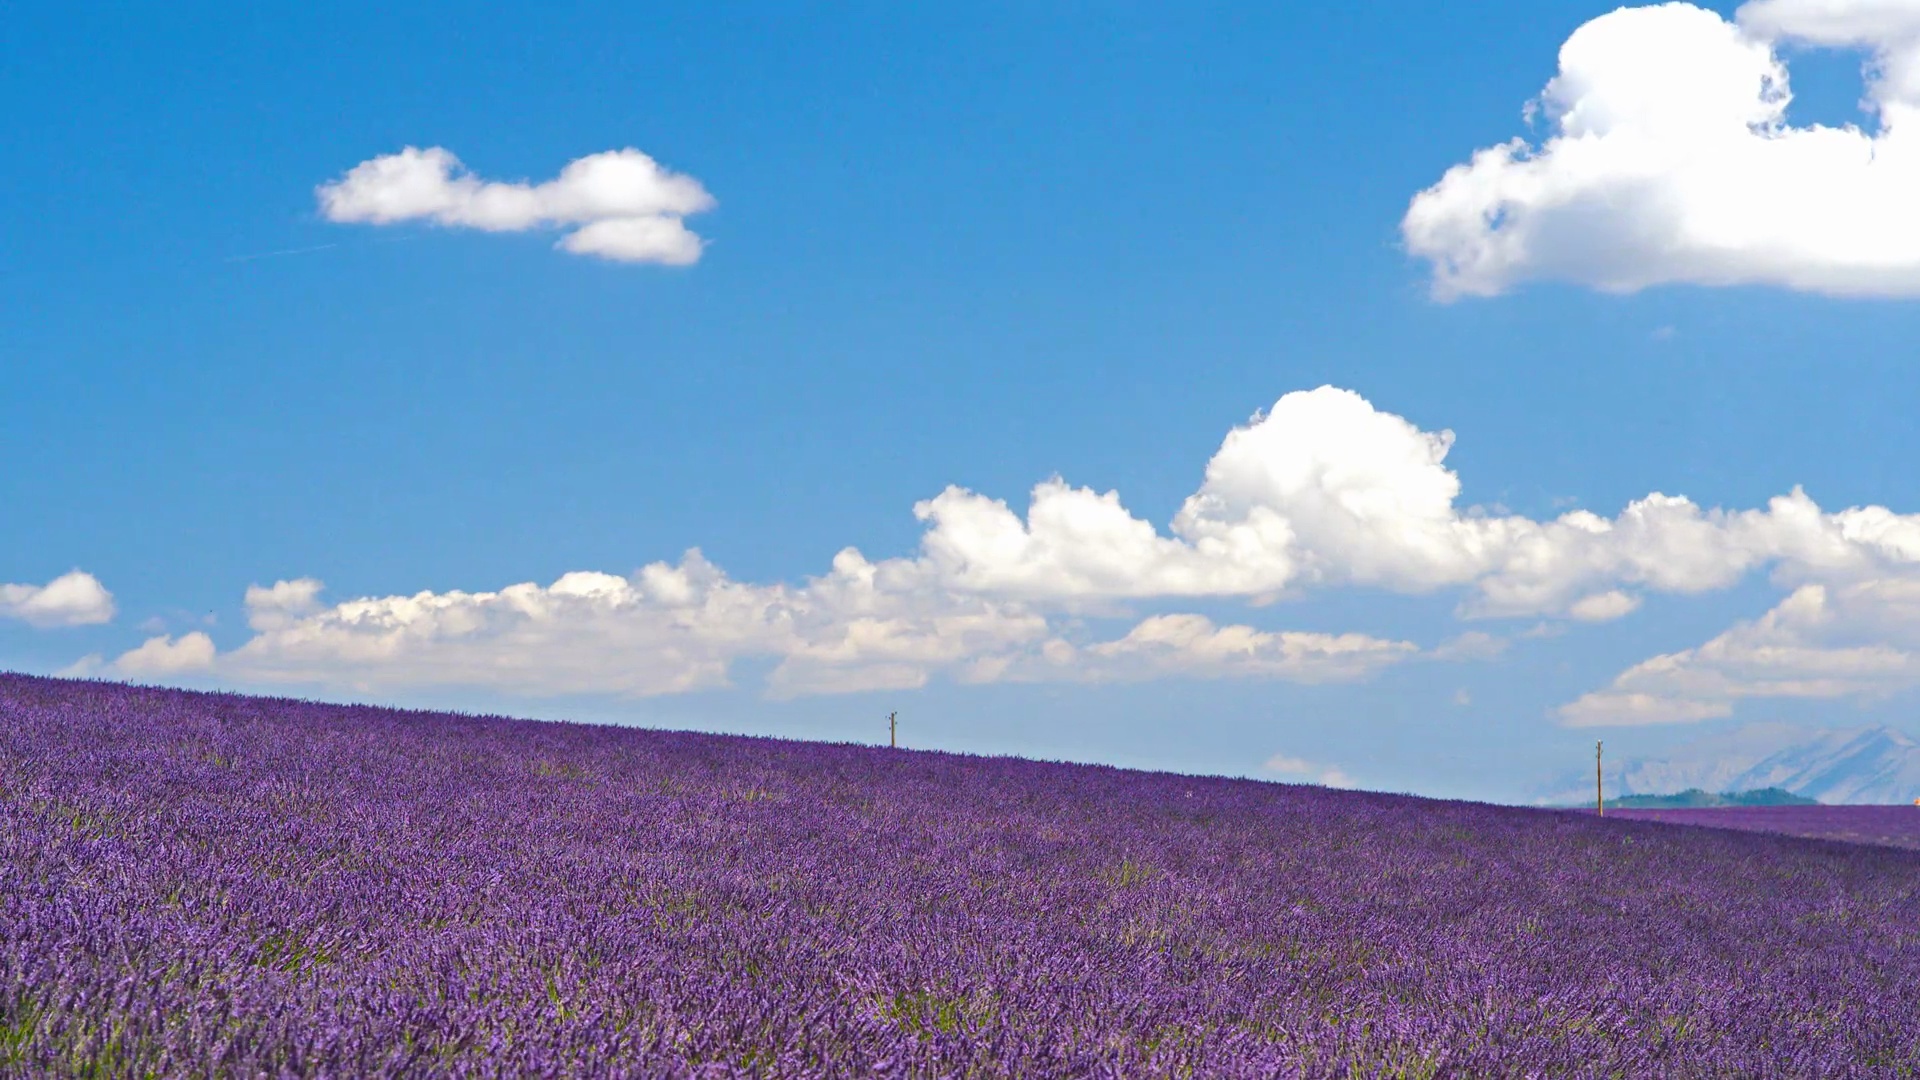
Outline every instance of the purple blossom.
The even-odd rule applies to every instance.
[[[1920,806],[1895,805],[1822,806],[1786,805],[1774,806],[1691,808],[1608,809],[1608,816],[1720,828],[1746,830],[1812,838],[1920,849]]]
[[[1628,819],[1019,760],[423,713],[0,676],[0,1075],[1191,1077],[1354,1076],[1914,1076],[1920,1063],[1920,852]]]

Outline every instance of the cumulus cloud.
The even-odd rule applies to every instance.
[[[896,560],[874,565],[853,548],[837,554],[830,573],[810,580],[787,596],[794,612],[794,636],[781,644],[782,662],[769,674],[768,693],[778,696],[920,687],[936,672],[947,672],[967,681],[993,681],[1022,652],[1042,646],[1051,632],[1047,618],[1021,602],[948,590],[907,562]]]
[[[1356,633],[1334,634],[1298,631],[1262,631],[1246,625],[1219,626],[1199,614],[1164,614],[1143,619],[1121,638],[1079,647],[1058,638],[999,674],[1014,680],[1130,681],[1170,677],[1274,679],[1308,684],[1359,680],[1419,653],[1417,645]]]
[[[1286,394],[1266,413],[1230,433],[1207,465],[1201,487],[1182,505],[1167,534],[1127,511],[1116,492],[1098,493],[1053,478],[1035,488],[1024,520],[1002,501],[954,487],[915,508],[928,526],[918,567],[957,588],[1045,603],[1176,596],[1270,599],[1307,587],[1368,586],[1412,594],[1463,586],[1463,614],[1482,617],[1563,616],[1589,621],[1615,620],[1636,610],[1639,591],[1697,593],[1726,588],[1763,565],[1791,576],[1865,574],[1890,565],[1920,562],[1920,518],[1873,506],[1826,513],[1799,488],[1775,498],[1765,508],[1739,511],[1704,508],[1684,497],[1654,493],[1631,503],[1612,519],[1578,509],[1544,521],[1459,504],[1460,478],[1444,464],[1454,440],[1452,431],[1427,431],[1345,389],[1325,387]]]
[[[1343,681],[1361,678],[1419,651],[1411,642],[1385,640],[1358,633],[1332,634],[1292,631],[1265,632],[1241,625],[1218,627],[1205,617],[1188,613],[1149,617],[1118,641],[1092,646],[1088,652],[1124,671],[1143,670],[1150,674],[1259,676],[1303,682]]]
[[[730,665],[745,656],[776,658],[767,691],[776,696],[916,687],[937,671],[985,660],[1036,641],[1047,632],[1045,619],[1002,601],[932,592],[910,574],[889,573],[850,550],[836,557],[831,572],[798,586],[737,583],[693,550],[677,564],[654,563],[627,577],[591,572],[570,572],[546,587],[528,582],[488,593],[455,591],[352,600],[328,607],[316,604],[320,584],[309,579],[248,590],[249,619],[258,634],[221,660],[223,672],[250,681],[351,685],[358,689],[429,685],[477,686],[524,694],[601,694],[647,696],[730,686]]]
[[[727,687],[734,661],[753,656],[775,660],[765,691],[777,697],[918,688],[940,673],[964,682],[1109,681],[1171,676],[1260,678],[1312,682],[1358,679],[1415,653],[1417,646],[1360,635],[1259,631],[1243,626],[1218,627],[1197,614],[1148,617],[1119,639],[1073,644],[1029,605],[943,589],[903,559],[876,566],[851,548],[837,556],[830,573],[795,586],[734,582],[695,551],[676,564],[655,563],[628,577],[586,572],[569,573],[547,587],[526,583],[493,592],[449,592],[352,600],[328,607],[317,603],[319,584],[309,579],[249,589],[249,617],[257,635],[217,661],[222,674],[252,682],[345,685],[361,691],[432,685],[478,686],[524,695],[605,694],[641,697]],[[141,649],[161,652],[165,639],[155,639]]]
[[[1618,590],[1609,590],[1581,598],[1569,607],[1568,612],[1574,619],[1591,622],[1611,621],[1620,618],[1637,610],[1641,603],[1640,598]]]
[[[732,582],[693,551],[676,566],[657,562],[629,578],[594,572],[570,572],[546,587],[527,582],[495,591],[460,591],[366,598],[314,609],[319,586],[309,579],[249,590],[249,620],[258,634],[222,660],[227,673],[253,681],[326,684],[344,680],[359,690],[414,685],[466,685],[530,693],[593,693],[639,695],[689,691],[725,685],[728,656],[753,644],[771,642],[790,632],[790,615],[779,605],[780,587],[761,589]]]
[[[1283,754],[1275,754],[1263,764],[1264,771],[1286,777],[1303,780],[1332,788],[1352,788],[1357,786],[1354,780],[1340,767],[1321,764]]]
[[[696,178],[666,169],[651,157],[633,148],[602,152],[573,160],[554,179],[541,183],[487,181],[471,174],[451,152],[439,147],[409,148],[371,159],[315,190],[323,216],[334,222],[384,225],[413,221],[488,231],[567,230],[556,245],[565,251],[617,261],[688,265],[700,259],[704,242],[684,224],[684,217],[712,209],[717,203]]]
[[[1459,478],[1442,464],[1454,441],[1451,431],[1428,432],[1346,390],[1325,387],[1284,395],[1268,413],[1231,432],[1206,467],[1203,484],[1181,507],[1167,536],[1123,508],[1117,493],[1070,487],[1057,477],[1036,487],[1024,522],[1004,503],[955,487],[915,508],[930,527],[924,539],[925,557],[948,579],[970,589],[1049,597],[1244,596],[1273,597],[1296,585],[1374,584],[1412,593],[1469,581],[1487,569],[1491,555],[1518,523],[1459,512]]]
[[[115,614],[115,604],[111,594],[93,575],[74,569],[43,585],[0,584],[0,618],[16,619],[37,627],[61,627],[99,624],[109,622]]]
[[[1684,2],[1618,9],[1580,26],[1560,49],[1558,72],[1527,111],[1550,129],[1538,146],[1519,138],[1478,151],[1414,198],[1401,226],[1408,251],[1431,263],[1436,296],[1493,295],[1528,280],[1560,280],[1623,293],[1662,283],[1764,284],[1837,295],[1920,295],[1920,210],[1910,195],[1920,180],[1920,8],[1905,0],[1752,0],[1731,19]],[[1792,95],[1783,45],[1860,49],[1869,53],[1864,89],[1871,126],[1793,125],[1786,118]]]
[[[1568,726],[1631,725],[1695,721],[1730,716],[1740,700],[1768,698],[1827,699],[1880,697],[1920,685],[1920,575],[1845,583],[1802,585],[1761,618],[1738,625],[1695,648],[1653,657],[1622,672],[1606,689],[1587,694],[1557,710]]]
[[[206,672],[212,670],[216,656],[216,648],[210,637],[203,632],[193,631],[174,639],[163,635],[150,638],[137,647],[121,655],[108,666],[113,673],[133,677],[165,677]]]
[[[1472,629],[1428,649],[1381,637],[1224,625],[1177,608],[1186,599],[1263,603],[1319,589],[1355,586],[1416,594],[1450,591],[1463,617],[1606,621],[1631,616],[1647,594],[1720,590],[1765,569],[1786,589],[1815,585],[1837,590],[1920,575],[1920,517],[1873,506],[1827,512],[1798,488],[1752,510],[1705,508],[1683,497],[1652,493],[1610,517],[1575,509],[1545,520],[1461,504],[1459,478],[1444,464],[1454,437],[1381,410],[1351,391],[1327,387],[1288,394],[1224,438],[1197,487],[1164,529],[1131,513],[1116,492],[1100,493],[1053,478],[1037,486],[1023,515],[999,499],[954,487],[914,507],[925,528],[917,553],[878,561],[846,548],[825,573],[793,584],[737,582],[693,551],[676,564],[654,563],[629,576],[576,571],[549,583],[323,602],[319,581],[297,578],[246,592],[251,640],[216,660],[219,672],[246,681],[376,688],[451,684],[530,694],[656,695],[726,687],[742,658],[769,661],[765,692],[775,696],[916,688],[937,677],[973,682],[1191,677],[1327,681],[1362,678],[1411,658],[1470,662],[1498,656],[1509,637]],[[1570,706],[1570,723],[1609,714],[1687,720],[1727,706],[1731,693],[1687,705],[1636,675],[1602,701]]]
[[[1268,413],[1231,432],[1208,464],[1201,488],[1182,505],[1167,536],[1126,510],[1116,494],[1071,487],[1057,477],[1036,487],[1024,522],[1003,502],[954,487],[915,508],[929,528],[923,542],[925,558],[943,577],[965,588],[1033,597],[1278,596],[1294,585],[1365,584],[1417,592],[1471,580],[1487,568],[1491,551],[1512,524],[1462,513],[1454,506],[1460,482],[1442,463],[1454,440],[1451,431],[1424,432],[1401,417],[1380,411],[1352,391],[1326,387],[1284,395]]]
[[[320,609],[319,596],[325,586],[316,578],[277,581],[271,588],[252,585],[247,588],[243,601],[250,627],[257,631],[271,631],[285,628]]]

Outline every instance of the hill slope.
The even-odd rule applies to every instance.
[[[1920,1068],[1920,854],[1543,811],[1013,760],[424,714],[0,676],[0,1075],[237,1074],[767,1076],[1887,1075]]]
[[[1920,807],[1886,805],[1856,805],[1834,806],[1814,804],[1806,805],[1759,805],[1709,807],[1609,808],[1608,816],[1723,829],[1736,829],[1920,850]]]

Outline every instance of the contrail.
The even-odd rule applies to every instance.
[[[267,258],[315,252],[339,247],[340,243],[328,243],[326,244],[227,257],[221,261],[228,263],[235,263]]]
[[[369,238],[356,241],[332,242],[318,245],[231,256],[222,259],[222,263],[237,263],[269,258],[302,254],[344,247],[407,242],[418,239],[417,235]]]

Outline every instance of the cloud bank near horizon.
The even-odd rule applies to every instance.
[[[1262,764],[1262,771],[1295,782],[1313,783],[1325,787],[1341,789],[1351,789],[1358,786],[1353,777],[1340,767],[1311,761],[1281,753],[1272,756]]]
[[[913,508],[925,527],[916,555],[876,560],[847,547],[824,573],[796,584],[736,582],[696,550],[625,576],[579,570],[542,585],[323,601],[320,581],[300,578],[246,591],[250,640],[222,654],[204,634],[150,640],[105,668],[121,674],[209,672],[244,682],[377,689],[458,685],[532,696],[595,694],[641,697],[729,687],[741,659],[771,660],[764,691],[774,697],[917,688],[938,677],[958,682],[1103,682],[1161,678],[1248,678],[1312,683],[1360,680],[1409,661],[1469,661],[1498,655],[1504,638],[1477,629],[1428,647],[1366,634],[1262,629],[1176,609],[1185,602],[1266,604],[1318,590],[1360,587],[1404,594],[1456,596],[1459,618],[1598,622],[1630,617],[1648,595],[1721,591],[1762,570],[1791,594],[1776,613],[1686,653],[1652,659],[1560,709],[1560,721],[1573,726],[1687,721],[1726,715],[1738,700],[1767,696],[1840,697],[1880,694],[1920,682],[1920,576],[1920,517],[1872,505],[1827,512],[1798,488],[1749,510],[1709,509],[1656,491],[1609,518],[1578,509],[1546,521],[1459,504],[1460,480],[1445,464],[1453,432],[1427,431],[1349,391],[1329,386],[1289,394],[1227,435],[1166,530],[1130,513],[1119,496],[1049,479],[1034,488],[1023,516],[1000,500],[954,486]]]
[[[1536,146],[1520,138],[1479,150],[1413,199],[1401,226],[1408,252],[1431,264],[1433,293],[1440,299],[1498,294],[1527,281],[1552,280],[1625,293],[1660,284],[1764,285],[1846,296],[1920,296],[1920,205],[1910,195],[1920,184],[1920,4],[1896,0],[1749,0],[1731,20],[1688,2],[1621,8],[1579,26],[1560,49],[1558,70],[1525,114],[1546,124],[1550,134]],[[1783,45],[1864,51],[1864,103],[1874,127],[1790,124],[1791,88]]]
[[[483,180],[469,172],[453,153],[441,147],[407,147],[398,152],[369,159],[315,190],[322,216],[333,222],[384,225],[415,221],[493,232],[517,232],[539,229],[566,230],[556,246],[563,251],[615,261],[685,266],[699,261],[705,243],[684,224],[685,217],[712,209],[718,204],[696,178],[668,170],[648,155],[632,147],[589,155],[568,163],[554,179],[537,184]]]
[[[1839,582],[1803,584],[1759,619],[1741,623],[1697,647],[1650,658],[1623,671],[1607,688],[1584,695],[1557,711],[1568,726],[1631,725],[1697,721],[1731,716],[1740,701],[1761,699],[1878,700],[1920,685],[1920,572]]]

